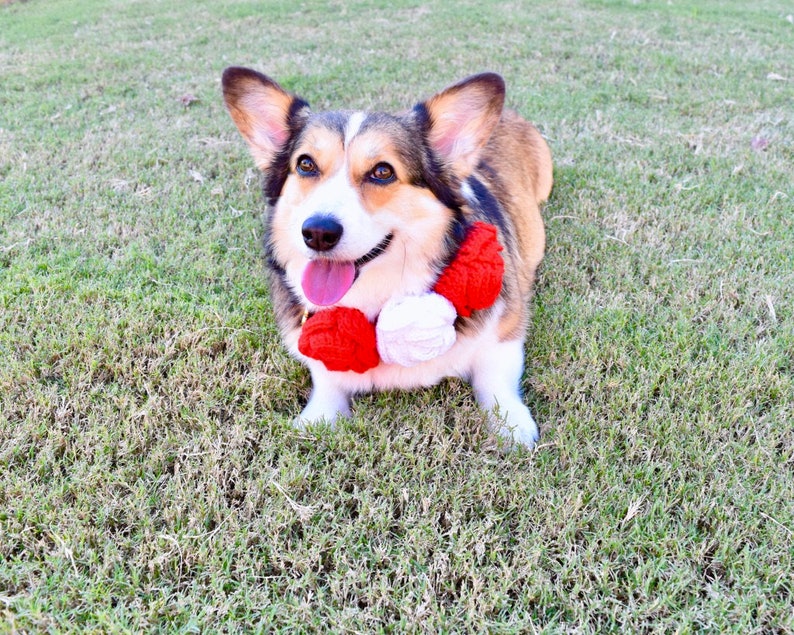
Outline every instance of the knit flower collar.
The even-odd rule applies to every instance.
[[[456,338],[454,324],[457,317],[468,317],[475,311],[490,308],[501,293],[504,264],[495,226],[478,220],[469,227],[455,257],[437,279],[431,291],[419,296],[410,296],[389,301],[373,324],[359,309],[337,306],[319,311],[304,320],[298,342],[298,350],[307,357],[321,361],[328,370],[364,373],[382,362],[410,366],[432,359],[450,349]]]

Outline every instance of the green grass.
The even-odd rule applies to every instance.
[[[529,3],[312,2],[306,7],[280,2],[29,0],[0,7],[0,632],[202,632],[242,630],[320,632],[682,632],[788,633],[794,631],[794,292],[794,72],[792,6],[784,2],[570,0]],[[544,435],[537,451],[504,454],[463,382],[449,382],[428,391],[374,395],[357,400],[353,418],[330,430],[296,431],[288,425],[310,390],[306,372],[281,349],[270,310],[260,249],[262,200],[247,151],[222,106],[218,77],[231,64],[251,65],[272,75],[319,107],[400,109],[467,74],[491,68],[506,76],[510,103],[540,126],[555,154],[555,190],[545,211],[549,249],[539,278],[527,354],[526,394]]]

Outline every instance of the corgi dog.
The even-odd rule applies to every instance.
[[[312,111],[307,103],[258,71],[232,66],[222,73],[224,103],[263,175],[267,206],[265,243],[272,303],[283,340],[290,353],[308,367],[312,380],[311,396],[296,421],[299,425],[351,415],[350,398],[366,391],[415,388],[436,384],[446,377],[460,377],[471,383],[478,404],[493,416],[503,435],[532,448],[539,438],[538,428],[522,398],[521,387],[529,300],[546,241],[540,207],[552,189],[552,161],[549,147],[535,127],[504,106],[506,85],[497,73],[472,75],[401,114],[353,111]]]

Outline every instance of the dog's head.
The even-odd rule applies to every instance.
[[[501,77],[488,73],[474,76],[444,90],[403,115],[339,111],[313,113],[306,102],[288,92],[266,76],[250,69],[231,67],[223,75],[223,96],[232,118],[246,140],[257,166],[266,173],[265,190],[269,205],[269,246],[272,256],[294,292],[309,307],[339,304],[356,307],[373,317],[393,294],[420,293],[429,287],[451,248],[449,237],[461,212],[461,184],[477,165],[479,155],[501,117],[505,91]]]

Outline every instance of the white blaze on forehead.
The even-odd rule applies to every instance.
[[[336,251],[344,252],[347,248],[352,248],[357,258],[360,254],[352,238],[354,233],[352,227],[358,223],[353,219],[355,211],[361,207],[357,188],[353,184],[351,180],[349,160],[347,150],[351,141],[358,133],[367,116],[365,112],[353,112],[349,117],[345,125],[343,142],[344,146],[341,163],[334,170],[329,172],[327,178],[319,185],[315,189],[307,200],[307,209],[311,210],[322,209],[338,218],[345,228],[344,235]]]
[[[349,119],[345,131],[344,147],[347,148],[351,140],[353,139],[360,129],[362,124],[366,118],[366,113],[362,112],[354,112]]]

